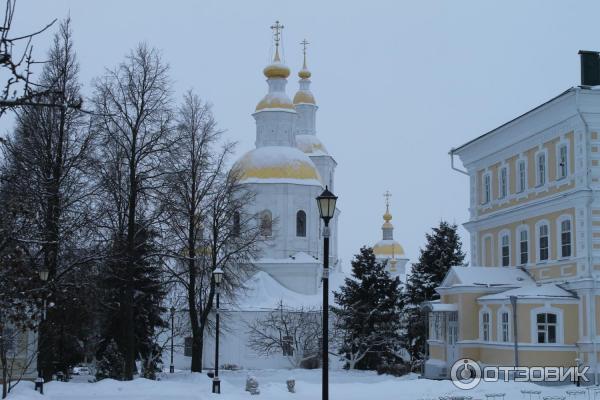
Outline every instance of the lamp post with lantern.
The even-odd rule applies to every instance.
[[[322,280],[323,296],[322,340],[322,400],[328,400],[329,396],[328,385],[328,337],[329,277],[329,240],[330,234],[329,223],[335,213],[337,198],[326,186],[325,190],[316,198],[320,216],[324,223],[323,234],[324,241],[323,262],[323,276]]]
[[[220,318],[219,312],[220,304],[220,285],[223,279],[224,271],[218,266],[212,273],[215,285],[216,299],[216,313],[215,322],[216,326],[215,341],[215,355],[214,372],[214,376],[212,382],[212,393],[220,394],[219,363],[219,340]]]
[[[40,323],[38,329],[38,351],[37,362],[38,376],[35,382],[35,390],[39,390],[40,394],[44,395],[43,388],[44,384],[44,380],[42,366],[42,356],[41,358],[42,348],[41,344],[42,340],[42,326],[45,320],[46,306],[46,301],[45,296],[42,305],[41,313],[40,318]],[[39,276],[40,280],[44,283],[48,280],[49,272],[48,270],[43,269],[39,271]]]
[[[174,363],[173,359],[174,351],[174,319],[175,311],[176,311],[174,306],[173,305],[170,309],[171,323],[171,336],[170,357],[170,364],[169,371],[170,373],[174,373]]]

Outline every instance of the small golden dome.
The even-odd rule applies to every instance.
[[[404,250],[402,246],[397,242],[393,240],[381,240],[373,247],[373,251],[375,255],[380,257],[403,256],[404,254]]]
[[[303,69],[298,72],[298,76],[302,79],[308,79],[311,77],[311,73],[308,69],[307,70],[305,66]]]
[[[267,66],[263,70],[263,74],[268,78],[285,78],[289,77],[290,73],[290,69],[286,65],[282,64],[280,58],[277,44],[273,62],[273,63]]]
[[[316,102],[313,95],[310,91],[304,90],[299,90],[295,95],[293,101],[294,104],[316,104]]]
[[[279,62],[275,62],[267,66],[263,70],[263,74],[268,78],[287,78],[290,74],[290,69],[285,65]]]
[[[390,212],[389,214],[389,208],[383,216],[383,220],[384,219],[386,223],[388,223],[392,220],[392,216]]]

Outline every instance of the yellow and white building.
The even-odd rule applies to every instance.
[[[578,363],[590,366],[590,372],[597,375],[600,346],[600,114],[600,91],[598,86],[581,86],[571,88],[543,104],[491,131],[451,151],[453,168],[467,174],[470,182],[470,219],[465,225],[470,235],[470,267],[453,267],[437,290],[441,299],[431,304],[429,316],[428,358],[424,374],[431,378],[446,378],[454,361],[460,358],[472,358],[483,365],[524,366],[574,366]],[[454,166],[454,157],[459,156],[465,171]]]
[[[378,261],[386,261],[386,270],[394,277],[398,276],[402,282],[406,282],[406,266],[408,259],[405,254],[404,249],[400,243],[394,239],[393,230],[394,232],[394,227],[391,222],[393,217],[390,211],[390,200],[391,194],[388,190],[384,195],[386,198],[386,210],[383,216],[384,222],[382,226],[382,239],[373,246],[373,251]]]

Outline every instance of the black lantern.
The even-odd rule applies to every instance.
[[[48,281],[49,271],[44,269],[39,271],[39,276],[42,281]]]
[[[329,191],[327,185],[325,189],[316,199],[318,204],[320,216],[323,220],[326,226],[333,217],[335,212],[337,197],[333,193]]]
[[[213,271],[213,275],[215,283],[218,285],[221,283],[224,273],[224,271],[219,267],[218,267]]]

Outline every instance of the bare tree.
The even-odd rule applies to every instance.
[[[6,0],[3,22],[0,28],[0,70],[6,82],[0,96],[0,117],[9,109],[20,108],[24,106],[35,107],[67,108],[80,109],[82,104],[81,96],[73,99],[64,98],[62,102],[56,98],[47,96],[60,91],[53,83],[33,80],[33,67],[37,64],[44,64],[48,61],[36,61],[33,56],[33,39],[47,30],[56,23],[56,18],[37,31],[27,34],[15,36],[11,34],[16,7],[16,0]]]
[[[99,160],[99,177],[103,190],[103,201],[100,207],[101,229],[105,241],[120,244],[113,247],[113,261],[122,264],[119,277],[121,294],[117,316],[121,324],[116,342],[124,358],[123,379],[131,380],[135,371],[136,347],[136,336],[134,322],[135,275],[140,263],[144,263],[137,247],[148,245],[137,239],[142,233],[154,231],[157,220],[158,210],[155,203],[157,186],[161,180],[160,162],[170,144],[171,102],[171,84],[168,77],[168,67],[162,60],[157,50],[150,48],[145,44],[139,44],[116,69],[107,71],[105,76],[95,83],[95,95],[93,100],[98,117],[94,122],[94,127],[101,137]]]
[[[215,293],[212,281],[212,271],[219,266],[226,271],[224,284],[225,292],[230,298],[234,296],[252,269],[251,261],[256,255],[262,239],[254,216],[245,211],[245,206],[253,200],[253,194],[241,186],[235,172],[228,171],[227,161],[233,150],[233,143],[222,143],[223,132],[218,129],[209,104],[203,102],[190,91],[185,96],[177,117],[177,137],[168,157],[164,162],[167,172],[163,203],[165,230],[166,245],[172,260],[166,267],[174,280],[183,287],[186,294],[192,340],[192,353],[191,370],[199,373],[202,369],[203,334],[208,323]]]
[[[318,366],[318,357],[320,353],[320,342],[322,335],[322,315],[321,310],[310,308],[303,308],[295,309],[285,308],[282,301],[278,309],[270,312],[264,317],[258,318],[248,325],[250,337],[249,346],[260,354],[267,356],[277,353],[286,356],[293,368],[307,366],[309,361],[314,361],[315,365],[309,365],[314,367]]]

